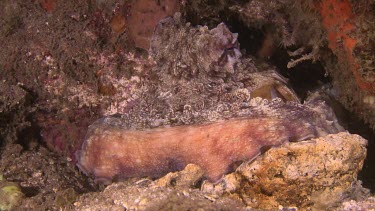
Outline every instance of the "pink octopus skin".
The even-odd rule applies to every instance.
[[[162,176],[166,173],[183,169],[187,164],[192,163],[198,165],[204,170],[206,178],[212,182],[218,181],[226,173],[230,170],[231,164],[240,161],[251,160],[259,155],[262,147],[278,146],[287,141],[304,139],[313,136],[314,132],[310,127],[302,127],[298,122],[286,124],[283,119],[269,118],[257,118],[224,120],[208,124],[179,126],[144,130],[130,130],[119,127],[105,125],[101,126],[93,125],[89,132],[81,150],[77,152],[78,167],[88,175],[94,175],[97,182],[101,182],[107,184],[115,180],[132,177],[142,177],[149,176],[154,178]]]

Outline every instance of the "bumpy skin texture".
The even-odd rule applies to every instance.
[[[220,24],[215,28],[210,30],[206,27],[199,26],[194,28],[180,20],[179,15],[160,21],[151,42],[151,53],[156,63],[147,81],[147,88],[130,112],[118,116],[118,118],[110,117],[99,120],[90,127],[81,150],[77,152],[78,167],[88,175],[94,175],[97,181],[107,183],[120,178],[149,176],[157,177],[171,171],[179,170],[189,163],[197,164],[204,169],[206,177],[212,181],[216,181],[238,161],[254,159],[261,149],[279,145],[289,140],[296,141],[342,131],[329,107],[318,99],[311,99],[308,104],[302,105],[293,101],[285,103],[279,98],[271,99],[280,94],[285,98],[290,94],[283,78],[278,76],[272,67],[263,64],[258,67],[254,60],[248,57],[242,58],[238,48],[237,35],[230,32],[224,24]],[[260,96],[269,91],[271,101],[253,97]]]
[[[297,106],[297,104],[278,104],[284,106],[277,109],[282,110],[295,109],[299,115],[291,118],[274,116],[275,117],[239,118],[198,125],[190,125],[142,130],[130,130],[123,127],[118,118],[110,117],[99,120],[91,126],[81,150],[77,152],[78,167],[87,174],[93,174],[98,182],[109,183],[114,179],[149,176],[154,177],[159,177],[169,172],[183,169],[187,164],[192,163],[199,165],[205,172],[206,177],[211,181],[217,181],[230,170],[231,165],[238,161],[251,160],[261,153],[261,149],[279,145],[288,141],[297,141],[341,131],[341,127],[335,121],[326,121],[329,115],[323,116],[306,106]]]
[[[233,73],[235,64],[241,56],[239,49],[239,45],[237,40],[238,34],[230,32],[225,24],[221,23],[215,28],[209,30],[207,26],[199,26],[196,28],[189,27],[190,23],[185,24],[181,22],[178,12],[173,18],[171,17],[162,20],[156,28],[151,43],[151,55],[157,60],[166,60],[160,64],[163,69],[167,69],[172,76],[183,76],[187,78],[194,76],[200,73],[207,74],[225,76],[229,73]],[[170,42],[166,43],[165,36],[170,36]],[[171,58],[171,52],[175,53]],[[196,64],[193,66],[189,64],[194,63]],[[176,42],[175,38],[178,38],[178,42]]]
[[[243,116],[254,112],[249,109],[249,102],[252,98],[259,97],[270,100],[276,96],[286,100],[298,102],[293,92],[286,85],[287,81],[276,72],[274,67],[260,62],[256,63],[252,57],[240,57],[236,34],[230,32],[224,24],[219,24],[216,28],[210,29],[204,26],[193,27],[189,24],[184,22],[179,16],[175,15],[162,21],[157,27],[151,43],[151,52],[155,65],[147,77],[142,78],[143,90],[145,90],[135,103],[130,112],[121,114],[122,120],[128,128],[137,129],[151,128],[161,126],[173,126],[191,124],[196,124],[228,118]]]

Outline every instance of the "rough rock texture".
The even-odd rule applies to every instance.
[[[73,158],[73,154],[83,139],[88,125],[101,116],[127,112],[138,97],[137,93],[142,90],[137,88],[141,82],[139,78],[153,63],[148,57],[136,51],[129,43],[126,33],[120,34],[110,26],[111,17],[118,13],[117,7],[125,7],[124,3],[120,4],[116,1],[100,2],[83,0],[63,3],[52,0],[44,4],[39,1],[2,1],[0,24],[0,42],[4,44],[0,51],[1,94],[0,109],[0,126],[1,144],[23,142],[18,140],[26,133],[47,143],[48,147],[61,155]],[[49,9],[46,13],[46,4]]]
[[[35,142],[30,143],[29,150],[24,150],[21,145],[16,144],[12,145],[7,145],[7,149],[1,154],[0,167],[1,176],[8,181],[12,181],[20,186],[22,192],[26,197],[18,204],[21,209],[37,209],[41,210],[48,209],[56,209],[59,207],[69,207],[71,204],[80,193],[95,190],[95,186],[91,186],[87,178],[74,169],[74,165],[68,161],[58,157],[53,153],[44,147],[40,146]]]
[[[0,141],[0,147],[4,146],[9,142],[16,140],[19,132],[30,126],[30,122],[26,121],[27,108],[30,103],[29,100],[30,97],[28,93],[18,85],[12,84],[5,80],[0,81]]]
[[[135,181],[124,183],[116,183],[109,186],[102,192],[96,193],[86,194],[80,197],[78,201],[74,203],[74,208],[78,210],[122,210],[126,209],[135,210],[244,210],[243,204],[238,200],[231,199],[226,197],[222,197],[217,199],[196,189],[192,189],[187,186],[180,186],[179,188],[169,187],[160,187],[146,180],[141,180],[137,182]]]
[[[299,101],[288,87],[286,80],[278,75],[274,67],[258,61],[241,49],[242,58],[238,57],[237,35],[227,31],[236,32],[233,25],[226,20],[236,11],[228,9],[234,2],[224,0],[218,1],[207,0],[181,1],[185,6],[182,12],[195,21],[192,25],[205,25],[206,20],[210,22],[208,28],[201,26],[192,27],[181,21],[158,28],[159,42],[168,51],[153,51],[156,61],[143,50],[135,48],[128,29],[132,2],[150,2],[152,1],[89,0],[62,1],[58,0],[2,0],[0,11],[0,139],[1,166],[0,171],[6,181],[18,183],[25,196],[23,207],[43,210],[69,206],[74,199],[69,196],[99,190],[69,162],[74,159],[74,153],[81,145],[89,125],[103,116],[118,115],[127,128],[143,129],[167,125],[178,125],[193,124],[251,114],[260,115],[280,115],[295,118],[305,114],[305,110],[296,109],[297,103],[280,113],[275,111],[275,106],[288,107],[289,103],[284,104],[270,101],[276,96],[288,101]],[[314,43],[306,38],[320,38],[320,30],[315,36],[303,31],[315,28],[314,22],[299,18],[306,13],[314,21],[319,19],[317,14],[306,12],[309,7],[300,7],[300,1],[267,1],[278,4],[259,11],[271,15],[263,23],[277,36],[284,25],[291,36],[302,33],[302,41]],[[366,11],[362,19],[358,19],[361,26],[356,32],[361,34],[361,47],[353,52],[356,58],[367,58],[358,62],[364,67],[361,71],[366,77],[371,78],[373,40],[369,33],[373,31],[372,19],[367,19],[373,12],[374,0],[353,3],[355,12]],[[359,91],[351,72],[329,69],[344,78],[334,86],[345,88],[341,100],[345,102],[363,102],[370,106],[361,107],[361,103],[353,104],[351,108],[370,120],[369,110],[374,98]],[[297,60],[301,54],[311,52],[313,46],[307,44],[308,49],[292,52]],[[320,108],[319,114],[332,114],[315,103],[301,107]],[[188,66],[187,74],[200,72],[190,79],[183,76],[183,66]],[[174,49],[173,45],[199,52],[195,54],[188,50],[185,54]],[[329,53],[330,60],[325,67],[336,66],[338,61]],[[294,18],[299,30],[295,32],[287,17]],[[252,37],[245,37],[253,46],[260,42]],[[185,42],[191,36],[205,42]],[[202,52],[201,43],[207,44],[207,53]],[[208,58],[207,63],[198,62],[197,58]],[[144,4],[136,10],[144,10],[150,4]],[[227,24],[214,29],[221,21]],[[268,100],[256,100],[250,103],[257,96]],[[239,27],[244,28],[246,24],[238,21]],[[169,1],[153,1],[162,5]],[[274,24],[280,24],[281,28],[273,29]],[[331,121],[329,116],[320,118]],[[172,178],[169,183],[174,184],[176,180]],[[291,6],[278,7],[284,3]],[[157,7],[159,13],[164,7]],[[175,69],[177,74],[169,74]],[[324,59],[328,55],[320,54]],[[166,62],[170,58],[176,61]],[[190,16],[188,10],[195,15]]]
[[[246,204],[249,206],[262,209],[276,209],[279,205],[286,206],[295,206],[301,208],[311,207],[318,210],[326,209],[334,206],[357,192],[356,188],[362,188],[356,184],[358,171],[361,170],[366,153],[366,149],[367,141],[357,135],[351,135],[347,133],[340,133],[335,135],[329,135],[324,137],[297,143],[288,143],[279,148],[275,148],[271,149],[253,162],[239,167],[236,172],[231,175],[226,176],[221,183],[214,185],[207,183],[202,186],[203,191],[213,191],[224,194],[239,194]]]
[[[244,208],[270,209],[274,210],[283,207],[297,207],[302,210],[310,208],[320,210],[331,209],[348,199],[362,199],[368,197],[368,191],[360,186],[356,178],[357,173],[362,167],[363,161],[366,155],[366,148],[367,141],[359,136],[346,133],[341,133],[334,135],[329,135],[324,137],[296,143],[287,143],[278,148],[271,149],[254,161],[245,163],[238,167],[236,172],[226,175],[217,185],[205,181],[201,183],[203,174],[202,169],[194,165],[189,165],[182,171],[169,174],[155,181],[131,179],[122,183],[114,183],[101,192],[84,194],[74,204],[76,209],[87,209],[98,210],[107,206],[114,209],[136,209],[136,210],[173,208],[185,210],[190,209],[195,210],[201,208],[209,210],[213,209]],[[176,200],[181,200],[181,207],[176,207]],[[193,200],[198,202],[188,205]]]
[[[375,210],[375,197],[368,197],[367,199],[363,200],[352,200],[345,202],[343,202],[341,206],[337,208],[337,211],[341,211],[356,210]]]

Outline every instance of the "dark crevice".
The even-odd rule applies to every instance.
[[[277,67],[277,70],[280,74],[289,79],[289,83],[300,99],[303,100],[307,97],[308,92],[316,89],[323,85],[331,82],[331,78],[327,76],[326,71],[323,66],[319,61],[313,62],[309,60],[299,63],[294,67],[289,69],[287,66],[288,62],[292,59],[296,59],[299,57],[292,58],[289,56],[287,50],[291,50],[292,51],[297,49],[297,47],[293,47],[296,49],[285,49],[277,43],[274,43],[266,54],[270,54],[264,58],[260,55],[259,55],[267,36],[266,31],[267,31],[264,27],[256,28],[249,28],[240,21],[233,19],[228,21],[228,23],[230,30],[238,34],[238,39],[241,49],[245,51],[246,53],[254,56],[259,59],[264,60],[264,62],[271,64]]]
[[[21,187],[22,193],[25,194],[26,197],[32,197],[38,195],[40,193],[40,189],[37,187]]]
[[[25,150],[35,150],[35,147],[38,146],[43,145],[41,146],[47,147],[45,143],[45,142],[42,141],[42,138],[40,134],[41,128],[38,126],[33,117],[33,115],[29,115],[26,119],[32,124],[18,133],[17,144],[20,144],[23,148]]]
[[[244,27],[241,23],[231,22],[229,27],[232,32],[238,33],[238,41],[240,44],[241,49],[245,49],[247,54],[254,55],[255,57],[257,53],[262,46],[265,35],[262,29]]]
[[[42,145],[46,147],[46,145],[42,140],[41,134],[40,132],[41,130],[39,126],[35,117],[34,112],[29,112],[30,108],[34,106],[35,106],[35,102],[37,101],[38,97],[37,93],[33,90],[22,85],[20,87],[27,92],[25,103],[25,107],[27,108],[25,111],[25,121],[30,123],[30,126],[27,127],[23,129],[17,133],[17,141],[16,143],[21,145],[22,146],[24,150],[31,150],[38,146]]]
[[[291,58],[290,58],[285,49],[277,48],[274,52],[270,59],[270,63],[276,66],[280,74],[289,79],[289,83],[298,96],[302,101],[306,99],[309,91],[313,91],[325,84],[331,83],[331,78],[326,75],[326,72],[323,66],[320,62],[305,61],[298,64],[294,67],[289,69],[287,65]]]
[[[372,193],[375,193],[375,131],[371,129],[369,125],[364,122],[364,121],[359,119],[355,114],[348,112],[349,119],[348,120],[348,126],[347,130],[351,133],[353,134],[357,134],[368,140],[367,153],[366,159],[365,159],[362,170],[359,172],[358,179],[362,181],[363,183],[363,187],[370,189]]]

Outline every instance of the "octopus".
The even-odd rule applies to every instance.
[[[158,178],[169,172],[181,170],[188,164],[196,164],[204,170],[206,179],[212,182],[218,182],[223,175],[233,170],[240,162],[252,160],[271,147],[276,147],[290,141],[300,141],[343,131],[330,107],[318,97],[307,100],[302,105],[286,85],[286,81],[268,66],[262,65],[263,72],[259,71],[254,60],[248,57],[242,58],[236,34],[231,32],[223,23],[212,29],[202,26],[193,27],[188,23],[181,22],[180,15],[176,14],[159,22],[151,41],[150,54],[157,64],[152,72],[157,75],[147,80],[148,88],[140,100],[128,114],[105,117],[93,123],[89,128],[81,148],[76,153],[77,167],[87,175],[95,177],[95,181],[106,184],[132,177],[143,177]],[[268,96],[273,99],[261,99],[260,96]]]
[[[121,179],[133,177],[146,177],[157,178],[169,172],[181,170],[188,164],[192,163],[198,165],[204,170],[206,178],[213,183],[219,181],[224,174],[230,172],[235,164],[241,161],[253,160],[265,149],[278,146],[289,141],[298,141],[323,136],[329,133],[336,133],[344,130],[337,122],[329,120],[328,116],[317,116],[311,109],[310,112],[304,112],[305,116],[301,115],[293,118],[283,117],[273,117],[269,116],[259,117],[236,118],[195,125],[187,125],[139,130],[128,129],[118,124],[115,117],[107,117],[98,121],[89,127],[86,139],[81,149],[76,154],[79,168],[88,175],[94,175],[97,182],[107,184]],[[301,110],[310,110],[305,106],[299,106]],[[287,108],[295,104],[287,104]]]

